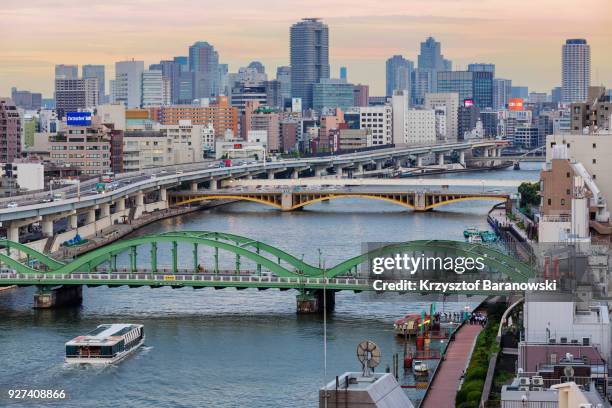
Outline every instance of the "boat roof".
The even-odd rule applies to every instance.
[[[111,345],[116,343],[121,340],[124,335],[134,329],[143,326],[138,324],[105,324],[99,326],[95,329],[85,335],[76,337],[65,344],[68,345]]]

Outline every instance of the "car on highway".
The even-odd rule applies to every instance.
[[[10,202],[7,204],[7,208],[17,208],[18,206],[19,205],[15,202]]]
[[[49,195],[45,197],[42,200],[43,203],[47,203],[52,202],[54,201],[53,196]]]
[[[176,174],[183,174],[183,170],[176,170]]]

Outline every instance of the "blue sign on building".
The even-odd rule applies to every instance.
[[[66,112],[67,126],[87,126],[91,125],[92,117],[91,112]]]

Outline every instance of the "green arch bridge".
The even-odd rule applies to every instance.
[[[253,288],[264,289],[277,288],[282,290],[297,289],[303,293],[325,288],[334,291],[344,290],[361,291],[373,290],[368,275],[369,269],[361,274],[359,266],[367,264],[370,258],[403,252],[437,254],[448,254],[465,257],[482,257],[488,272],[501,274],[513,282],[524,282],[534,275],[531,266],[521,262],[513,257],[492,247],[459,241],[441,240],[426,240],[410,241],[384,246],[346,260],[328,268],[312,265],[274,246],[246,237],[227,233],[203,231],[182,231],[151,235],[121,240],[94,250],[67,261],[60,261],[20,243],[0,239],[0,286],[14,285],[25,286],[35,285],[44,290],[60,286],[105,286],[154,287],[169,286],[174,288],[187,287],[199,288],[206,287],[222,288],[231,287],[239,289]],[[171,263],[162,267],[158,263],[159,244],[169,246]],[[188,245],[191,253],[190,267],[184,268],[184,252],[178,249]],[[117,267],[117,257],[126,252],[129,258],[129,266]],[[220,258],[233,260],[231,270],[221,268]],[[211,255],[204,257],[199,248],[207,248]],[[148,254],[146,261],[141,258],[145,250]],[[18,259],[13,255],[17,252],[22,256]]]

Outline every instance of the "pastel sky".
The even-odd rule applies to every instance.
[[[11,86],[52,95],[54,64],[106,64],[108,78],[113,76],[114,61],[132,58],[143,60],[148,64],[177,55],[186,55],[188,46],[198,40],[208,41],[217,48],[222,62],[229,63],[231,72],[253,60],[261,60],[266,66],[267,72],[274,74],[277,65],[288,65],[288,33],[290,24],[304,17],[321,17],[330,26],[330,58],[333,76],[337,77],[338,67],[346,64],[350,82],[370,84],[372,95],[383,95],[385,78],[384,61],[392,54],[401,54],[416,61],[420,42],[430,35],[442,42],[443,55],[453,61],[455,69],[465,68],[469,62],[491,62],[496,64],[497,76],[512,79],[515,85],[528,85],[531,90],[548,91],[560,83],[561,46],[566,38],[586,38],[591,46],[592,64],[592,83],[612,86],[612,0],[571,1],[565,0],[307,0],[212,1],[208,0],[112,0],[99,1],[67,0],[3,0],[0,9],[0,95],[9,95]]]

